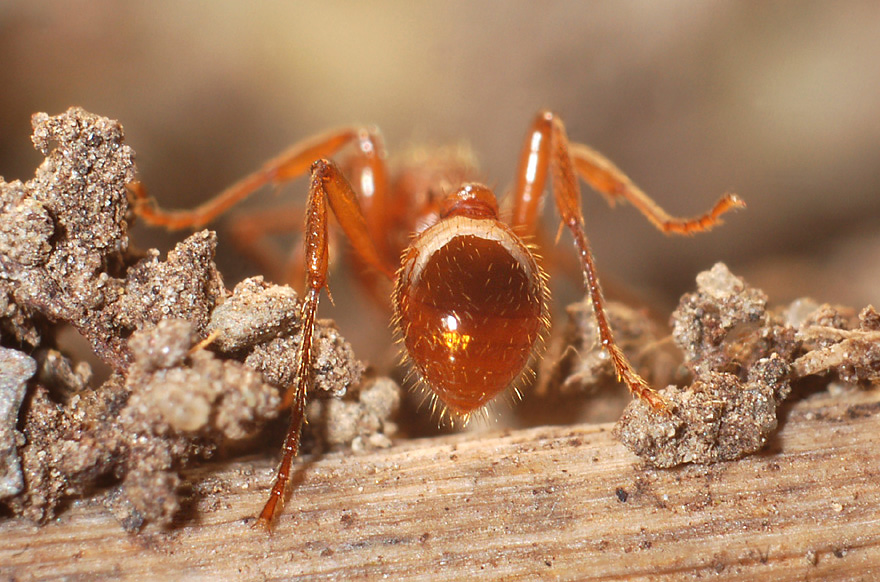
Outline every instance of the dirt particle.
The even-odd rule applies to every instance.
[[[15,350],[0,348],[0,500],[20,493],[24,487],[24,483],[18,449],[23,443],[23,436],[16,428],[20,408],[25,396],[26,384],[36,371],[36,362],[25,354]]]

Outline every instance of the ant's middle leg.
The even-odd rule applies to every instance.
[[[561,120],[550,112],[541,112],[534,121],[523,148],[514,193],[512,226],[523,236],[533,236],[538,229],[540,202],[544,194],[547,176],[549,172],[556,206],[561,218],[561,224],[567,227],[573,236],[587,290],[591,299],[597,323],[601,346],[609,354],[617,375],[627,386],[634,395],[659,411],[668,411],[668,404],[634,369],[614,339],[606,312],[604,298],[596,271],[595,263],[585,230],[581,206],[581,197],[578,179],[572,159],[569,143]]]
[[[148,223],[172,229],[199,228],[212,221],[235,205],[266,185],[283,183],[306,174],[314,160],[332,157],[347,145],[357,142],[359,154],[365,158],[369,176],[362,176],[359,181],[368,192],[363,193],[369,199],[364,202],[365,211],[370,216],[384,212],[384,199],[387,181],[383,148],[377,131],[357,128],[342,128],[297,143],[263,165],[260,169],[245,177],[197,207],[189,210],[164,210],[157,207],[140,183],[133,183],[129,187],[134,199],[136,213]]]
[[[264,274],[267,279],[289,285],[301,293],[305,264],[303,245],[304,209],[297,205],[282,205],[281,207],[241,210],[230,217],[226,227],[230,241],[244,257],[254,265],[257,271]],[[331,265],[334,261],[335,237],[332,228],[329,234],[330,241]],[[287,250],[287,242],[292,242],[292,246]],[[278,235],[285,236],[279,243]]]

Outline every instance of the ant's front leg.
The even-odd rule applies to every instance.
[[[301,321],[302,336],[294,383],[287,389],[281,407],[291,406],[291,419],[282,450],[282,459],[268,500],[259,517],[259,523],[268,528],[280,509],[289,481],[293,459],[298,454],[307,396],[312,384],[312,355],[314,324],[321,290],[327,286],[328,250],[328,205],[361,260],[378,270],[389,278],[393,278],[394,266],[383,263],[367,229],[367,225],[356,195],[348,182],[335,164],[324,158],[313,163],[306,213],[305,241],[306,293]]]

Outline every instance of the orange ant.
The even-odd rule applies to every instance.
[[[528,240],[536,238],[548,171],[560,222],[571,231],[595,314],[601,346],[608,352],[617,374],[633,394],[659,412],[668,412],[666,401],[638,375],[613,339],[581,212],[580,177],[612,203],[621,198],[630,202],[662,232],[688,235],[712,228],[726,211],[745,206],[738,196],[726,193],[707,214],[688,219],[671,217],[609,160],[586,145],[569,142],[561,119],[545,110],[537,115],[526,137],[520,157],[509,222],[501,222],[495,195],[487,186],[471,182],[466,163],[425,170],[429,184],[404,174],[390,181],[380,136],[375,129],[343,128],[296,144],[251,174],[192,211],[162,211],[149,204],[143,189],[134,188],[137,213],[148,222],[174,229],[201,227],[267,184],[277,184],[311,172],[305,220],[304,251],[306,278],[302,346],[295,380],[285,393],[282,406],[292,406],[290,423],[273,487],[258,522],[269,527],[279,511],[299,447],[307,394],[311,383],[312,333],[321,290],[326,287],[328,264],[328,204],[354,250],[356,258],[393,282],[394,323],[418,377],[453,416],[464,420],[522,377],[547,332],[549,295],[546,275]],[[358,147],[348,179],[329,158],[351,143]],[[360,185],[357,195],[348,180]]]

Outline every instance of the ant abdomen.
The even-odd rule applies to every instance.
[[[397,325],[410,360],[423,382],[452,414],[464,417],[479,409],[516,381],[523,372],[547,327],[548,293],[544,274],[531,253],[510,228],[494,219],[454,215],[445,217],[414,239],[406,252],[396,282],[394,301]]]

